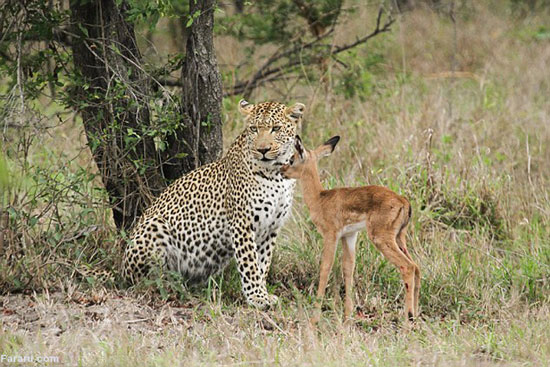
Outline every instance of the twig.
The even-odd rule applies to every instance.
[[[52,30],[51,37],[47,37],[42,35],[38,35],[27,33],[24,35],[22,35],[22,41],[29,42],[47,42],[54,41],[62,44],[67,46],[71,46],[71,40],[69,35],[72,35],[68,30],[64,29],[60,29],[58,30]],[[9,41],[13,41],[12,37],[8,37],[9,33],[10,32],[0,33],[0,42]]]
[[[262,311],[261,313],[264,317],[266,321],[267,321],[280,332],[285,335],[288,336],[288,333],[281,328],[267,313]]]
[[[390,14],[387,21],[381,26],[381,20],[384,12],[381,7],[378,12],[375,29],[367,35],[358,39],[352,43],[339,46],[324,45],[319,43],[333,33],[333,29],[306,44],[297,46],[287,51],[281,53],[275,52],[249,80],[235,83],[232,90],[225,93],[225,96],[230,96],[242,93],[247,93],[260,85],[265,83],[269,80],[274,80],[267,77],[278,76],[303,63],[303,57],[291,58],[293,56],[298,55],[306,50],[308,50],[328,48],[328,52],[325,53],[324,58],[333,56],[367,42],[370,39],[381,33],[389,31],[395,20]],[[283,58],[288,58],[289,60],[286,64],[278,66],[271,66]],[[322,56],[317,59],[323,59]]]
[[[17,83],[19,91],[20,98],[21,104],[21,111],[20,109],[21,116],[19,117],[23,118],[25,110],[24,92],[23,90],[22,79],[21,58],[22,40],[22,36],[20,31],[17,36]]]
[[[231,366],[250,365],[258,364],[259,365],[271,365],[275,363],[275,360],[258,360],[256,361],[246,361],[231,363],[227,364],[223,364],[220,366],[224,366],[228,367]]]
[[[531,187],[534,188],[534,186],[531,177],[531,157],[529,145],[529,136],[526,132],[525,134],[526,138],[526,143],[527,163],[527,173],[528,181]]]
[[[451,90],[453,89],[452,87],[455,81],[454,75],[456,71],[457,67],[457,55],[458,51],[457,30],[457,24],[455,14],[455,4],[453,0],[450,5],[449,16],[452,22],[453,26],[453,52],[451,56],[451,72],[453,76],[451,78]],[[452,123],[454,119],[453,114],[453,98],[448,98],[449,112],[451,123]]]
[[[129,320],[125,322],[128,324],[138,323],[141,322],[148,321],[151,319],[149,318],[141,318],[143,319],[139,319]]]
[[[431,156],[432,142],[433,134],[434,132],[432,128],[428,128],[425,132],[428,136],[426,140],[426,174],[427,178],[426,181],[426,185],[428,189],[427,192],[428,196],[425,202],[430,203],[433,198],[434,194],[434,179],[433,179],[431,162],[432,158]]]
[[[264,84],[280,80],[284,78],[284,74],[290,71],[291,69],[304,63],[303,57],[296,56],[307,50],[320,49],[327,49],[319,60],[329,57],[333,57],[338,54],[358,46],[366,42],[377,35],[391,30],[391,25],[396,21],[390,14],[386,22],[382,25],[383,8],[380,8],[377,16],[375,29],[370,33],[349,44],[334,46],[319,43],[334,33],[334,26],[324,34],[305,44],[300,44],[288,50],[283,52],[279,49],[272,54],[267,60],[248,80],[242,81],[237,81],[230,90],[224,92],[224,97],[240,94],[248,94],[254,89]],[[164,78],[153,78],[154,81],[165,87],[175,87],[182,88],[183,86],[180,80]],[[272,66],[284,58],[289,58],[288,63],[278,66]],[[311,61],[312,64],[317,61]]]
[[[2,206],[0,206],[0,256],[3,256],[4,252],[4,240],[5,234],[8,230],[9,221],[9,217],[8,212],[4,210]]]

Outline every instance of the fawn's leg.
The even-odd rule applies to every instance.
[[[402,278],[404,282],[406,291],[405,296],[405,315],[411,320],[415,317],[414,302],[414,294],[416,265],[399,249],[394,232],[388,231],[384,233],[377,233],[372,239],[377,248],[379,249],[386,258],[400,270]]]
[[[342,237],[343,251],[342,261],[345,287],[344,315],[344,319],[347,321],[351,317],[353,310],[352,292],[353,282],[353,278],[355,263],[355,245],[357,237],[357,233],[354,233],[345,237]]]
[[[317,299],[315,305],[315,313],[311,320],[311,324],[316,324],[320,319],[322,301],[324,297],[328,280],[334,262],[337,240],[335,233],[323,234],[324,243],[320,266],[320,272],[319,283],[317,293]]]
[[[414,302],[414,317],[417,317],[419,314],[419,305],[418,307],[419,299],[419,295],[421,283],[421,274],[419,266],[413,261],[411,256],[407,249],[406,242],[406,234],[407,226],[398,233],[397,238],[397,242],[400,248],[404,253],[415,265],[415,271]]]

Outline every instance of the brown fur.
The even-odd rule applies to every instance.
[[[406,198],[382,186],[348,187],[329,190],[323,190],[319,177],[317,166],[318,158],[331,154],[340,137],[334,137],[314,150],[305,150],[298,136],[296,142],[296,151],[292,165],[284,165],[281,170],[286,177],[300,179],[305,203],[309,209],[312,220],[323,237],[324,243],[320,269],[320,277],[317,295],[316,313],[312,320],[313,324],[319,320],[321,303],[324,296],[328,279],[334,260],[337,242],[341,238],[344,250],[342,259],[345,284],[345,319],[350,318],[353,306],[351,292],[355,262],[355,243],[358,231],[365,227],[369,237],[386,258],[400,270],[405,287],[405,314],[410,320],[418,315],[418,302],[420,286],[420,270],[409,254],[406,245],[406,231],[412,212],[410,203]]]

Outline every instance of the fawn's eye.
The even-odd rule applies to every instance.
[[[251,126],[250,129],[251,132],[256,133],[258,130],[259,129],[255,126]]]
[[[276,132],[280,130],[282,128],[279,126],[273,126],[271,131],[274,132]]]
[[[289,165],[292,166],[294,163],[294,156],[292,156],[289,161]]]

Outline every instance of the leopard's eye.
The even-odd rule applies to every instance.
[[[272,132],[276,132],[280,130],[282,128],[279,126],[275,126],[272,128]]]
[[[251,126],[250,129],[251,132],[256,133],[258,130],[259,129],[255,126]]]

